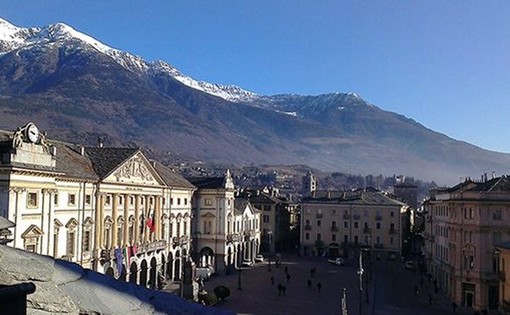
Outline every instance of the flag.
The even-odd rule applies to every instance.
[[[146,224],[148,228],[149,226],[150,231],[153,232],[155,231],[154,216],[154,211],[152,211],[152,215],[151,216],[150,211],[149,209],[148,219],[147,217]]]
[[[123,260],[122,251],[120,248],[116,248],[114,251],[114,253],[116,260],[118,273],[119,275],[122,274],[123,268]]]

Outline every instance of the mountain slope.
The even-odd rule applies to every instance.
[[[13,129],[29,121],[33,121],[49,133],[49,137],[85,144],[95,144],[99,136],[108,145],[142,146],[161,160],[189,159],[228,164],[307,164],[318,169],[358,174],[404,174],[445,183],[455,182],[459,177],[486,172],[508,172],[510,155],[487,151],[435,132],[403,116],[382,110],[352,93],[339,93],[314,96],[287,95],[265,96],[255,94],[233,86],[225,86],[193,80],[163,61],[149,62],[125,52],[111,48],[63,24],[56,24],[40,28],[18,28],[0,19],[0,129]]]

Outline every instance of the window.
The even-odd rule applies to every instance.
[[[108,195],[106,197],[105,203],[106,205],[110,205],[111,203],[111,197],[112,196]],[[142,205],[143,203],[143,198],[142,200]]]
[[[356,228],[357,229],[359,225],[358,226],[358,222],[354,222],[354,228]]]
[[[54,196],[53,202],[54,206],[58,206],[59,202],[59,197],[58,193],[55,193]]]
[[[344,228],[348,228],[348,221],[344,221]]]
[[[76,205],[76,195],[74,194],[69,194],[68,197],[68,204],[69,206],[73,206]]]
[[[91,205],[91,195],[89,194],[88,193],[85,197],[85,204],[87,205]]]
[[[181,198],[177,198],[177,205],[180,205],[181,203]]]
[[[502,214],[501,209],[495,209],[493,213],[493,220],[502,220]]]
[[[27,207],[33,208],[37,207],[37,200],[38,194],[35,192],[28,192],[27,197]]]
[[[188,201],[187,198],[184,198],[184,205],[187,205]]]
[[[305,221],[305,225],[308,226],[310,225],[310,220],[308,219],[306,220]]]
[[[317,241],[321,241],[322,239],[321,233],[317,233],[316,241],[317,239]]]
[[[359,236],[355,235],[354,241],[357,245],[358,241],[358,237]]]
[[[264,223],[268,223],[269,221],[269,215],[263,215],[263,221]]]
[[[336,242],[336,234],[332,234],[332,241],[335,242]]]
[[[336,226],[336,221],[332,221],[332,227],[335,228]]]
[[[381,228],[381,224],[382,223],[378,222],[376,224],[376,229],[380,229]]]
[[[73,229],[72,231],[68,231],[67,238],[67,247],[66,254],[70,256],[74,256],[75,246],[75,233]]]
[[[170,204],[173,205],[174,203],[174,199],[172,198],[170,198]]]
[[[344,235],[344,242],[347,243],[349,242],[349,238],[348,235]]]
[[[90,230],[85,230],[83,236],[83,251],[85,252],[89,252],[90,250],[90,234],[91,234]]]
[[[393,245],[394,243],[394,238],[392,237],[390,237],[390,244]]]
[[[212,204],[212,199],[208,198],[207,197],[204,201],[204,204],[208,206],[211,206]]]
[[[183,223],[183,235],[187,235],[188,234],[187,231],[187,223],[185,220]]]
[[[308,240],[309,240],[309,233],[305,233],[305,239]]]
[[[317,222],[316,222],[318,227],[322,226],[321,225],[321,220],[317,220]]]
[[[119,195],[118,200],[119,205],[122,205],[123,203],[123,199],[124,199],[121,195],[120,197]]]
[[[134,205],[134,199],[136,199],[132,196],[130,196],[130,205]]]
[[[394,213],[392,210],[390,213],[390,217],[394,217]]]

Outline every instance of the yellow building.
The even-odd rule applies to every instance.
[[[13,241],[9,245],[37,253],[76,262],[85,267],[128,281],[144,285],[156,285],[160,278],[164,277],[170,280],[177,280],[181,278],[183,261],[190,255],[191,211],[191,199],[195,187],[179,175],[161,164],[149,161],[140,149],[128,148],[84,147],[47,139],[34,123],[29,123],[13,132],[0,131],[0,215],[14,222],[16,226],[10,229]]]
[[[379,191],[372,189],[359,189],[355,191],[341,192],[327,192],[323,195],[319,192],[314,193],[314,197],[303,198],[301,206],[301,252],[305,255],[328,255],[332,256],[347,255],[353,250],[362,246],[371,247],[375,255],[382,258],[400,254],[402,238],[401,231],[401,216],[406,213],[407,205],[391,198]]]

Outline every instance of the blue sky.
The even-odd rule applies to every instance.
[[[193,78],[217,83],[237,85],[254,92],[268,95],[286,93],[313,95],[332,92],[355,92],[378,107],[405,115],[434,130],[488,149],[510,153],[510,123],[510,1],[420,1],[260,0],[140,1],[2,0],[0,16],[17,26],[30,27],[63,22],[115,48],[125,50],[149,60],[164,60]]]

